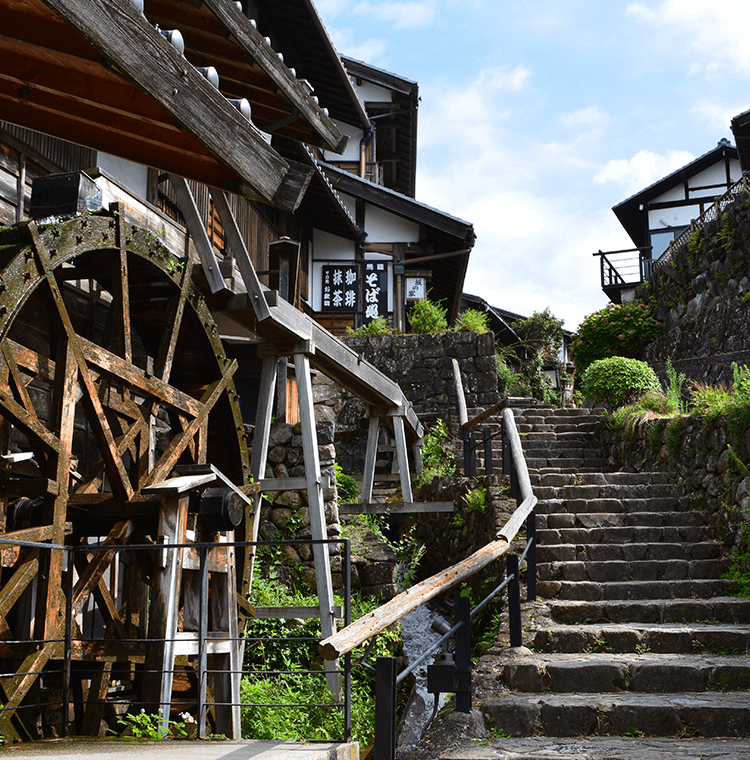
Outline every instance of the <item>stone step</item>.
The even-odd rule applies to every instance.
[[[537,502],[536,511],[538,515],[563,514],[616,513],[637,513],[666,511],[675,512],[691,511],[694,506],[693,500],[683,496],[672,496],[668,497],[640,498],[553,499],[541,499]],[[535,495],[538,489],[534,489]]]
[[[715,561],[723,555],[724,549],[722,544],[711,542],[702,542],[698,543],[659,543],[595,544],[564,544],[537,546],[537,563],[560,562],[597,562],[620,561],[630,562],[658,560],[708,560]]]
[[[580,473],[589,471],[594,472],[601,472],[607,465],[607,459],[600,456],[574,457],[560,458],[553,456],[529,456],[527,451],[525,458],[530,475],[535,472],[541,472],[545,470],[552,470],[556,472],[565,472]]]
[[[591,654],[547,654],[513,659],[502,666],[501,678],[506,685],[518,692],[585,693],[621,692],[662,693],[747,690],[750,686],[750,669],[746,658],[741,656],[674,655],[653,653],[635,654],[613,654],[596,648],[607,647],[606,642],[599,640]]]
[[[599,528],[645,526],[649,527],[660,526],[695,526],[706,525],[707,517],[704,512],[690,511],[648,511],[646,512],[606,512],[562,513],[542,514],[537,516],[537,529],[546,529],[573,528],[579,527],[588,528]]]
[[[672,581],[658,580],[605,582],[579,581],[539,580],[537,584],[537,596],[549,599],[580,601],[643,600],[668,599],[708,599],[729,594],[737,586],[733,581],[721,579],[703,579],[701,580],[678,580]]]
[[[599,426],[598,421],[590,421],[586,419],[581,419],[573,418],[572,420],[564,422],[547,422],[539,423],[517,422],[516,425],[519,434],[523,435],[529,433],[577,433],[581,432],[590,433],[596,432]]]
[[[627,527],[588,528],[568,528],[539,530],[537,535],[540,546],[563,543],[586,544],[601,543],[656,543],[660,542],[673,543],[685,542],[690,543],[698,543],[706,540],[706,529],[702,526],[687,526],[683,527],[671,526],[643,526],[637,527],[629,526]]]
[[[474,716],[452,713],[443,719],[451,725],[452,735],[461,743],[440,754],[440,760],[536,760],[676,760],[750,760],[750,744],[744,739],[720,738],[668,738],[664,737],[604,736],[567,737],[563,739],[555,737],[539,736],[520,738],[496,738],[491,725],[485,727],[483,714],[478,714],[481,724],[478,728],[473,721]],[[420,760],[429,756],[421,753]],[[430,753],[430,759],[437,756]]]
[[[691,655],[698,652],[722,656],[750,654],[750,626],[697,624],[617,624],[610,623],[602,625],[583,624],[579,625],[557,625],[551,628],[536,630],[528,644],[537,652],[563,652],[572,653],[605,651],[617,653],[658,653]]]
[[[520,432],[522,442],[534,442],[548,444],[560,444],[567,445],[570,443],[575,444],[593,442],[598,442],[598,438],[595,431],[595,426],[590,430],[582,430],[578,429],[571,431],[563,431],[559,430],[558,426],[542,426],[545,427],[555,427],[551,431],[538,430],[537,426],[533,426],[533,430],[526,432]]]
[[[501,731],[510,736],[527,736],[533,733],[543,733],[549,736],[577,736],[612,734],[635,736],[712,736],[735,737],[747,736],[750,731],[750,701],[746,694],[713,692],[652,694],[622,692],[617,694],[601,693],[525,695],[509,694],[485,700],[479,707],[486,721],[497,731]],[[618,756],[607,753],[601,757],[615,758]]]
[[[653,599],[646,601],[613,600],[609,601],[559,601],[551,600],[545,604],[553,620],[564,625],[618,623],[667,624],[684,623],[716,623],[738,625],[750,625],[750,600],[718,595],[714,598],[701,599],[696,598]]]
[[[577,485],[641,485],[672,484],[671,474],[659,472],[642,472],[638,473],[628,472],[591,472],[577,474],[573,472],[550,471],[538,472],[530,471],[530,479],[533,486],[552,486],[557,487]]]
[[[624,484],[587,484],[565,485],[559,487],[542,485],[534,487],[534,493],[538,500],[559,499],[573,500],[578,499],[583,499],[587,500],[603,498],[622,499],[647,498],[672,498],[683,494],[684,488],[670,483],[660,483]]]
[[[575,456],[585,456],[585,453],[573,453],[578,452],[596,453],[601,456],[600,447],[596,439],[586,440],[575,439],[567,440],[543,440],[539,441],[531,439],[525,436],[521,436],[522,448],[526,457],[551,456],[563,458]]]
[[[658,581],[719,579],[726,573],[731,563],[728,559],[694,560],[675,560],[632,561],[619,561],[592,562],[588,561],[570,561],[543,563],[537,565],[538,581],[592,581],[598,583],[626,581]]]

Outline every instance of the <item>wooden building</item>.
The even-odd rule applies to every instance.
[[[417,86],[337,55],[310,0],[202,0],[0,0],[0,299],[1,539],[0,654],[3,666],[0,731],[8,740],[33,738],[55,730],[95,734],[113,683],[130,683],[134,702],[170,714],[175,673],[183,673],[205,734],[207,701],[219,703],[210,713],[213,731],[239,736],[237,605],[251,590],[254,550],[222,547],[234,538],[256,538],[270,424],[285,390],[290,362],[305,451],[305,483],[314,539],[327,539],[310,376],[314,366],[368,403],[371,417],[363,500],[371,492],[379,425],[386,420],[394,432],[404,500],[411,501],[408,448],[421,442],[422,427],[399,387],[337,340],[332,333],[368,318],[365,304],[375,295],[379,312],[402,321],[409,274],[426,279],[454,314],[473,238],[472,226],[414,201]],[[313,550],[323,635],[336,630],[328,547],[319,543]],[[325,284],[339,280],[357,285],[349,311],[324,307]],[[59,725],[50,728],[46,703],[59,704]],[[245,431],[247,421],[256,423],[251,458]],[[198,543],[203,549],[156,548],[160,545]],[[71,725],[66,709],[71,693],[76,696]],[[119,555],[130,544],[147,548]],[[371,93],[362,102],[355,88]]]
[[[633,242],[634,249],[596,254],[601,260],[602,288],[612,302],[619,303],[631,297],[634,290],[650,273],[652,265],[660,259],[674,240],[697,218],[742,177],[742,170],[737,149],[723,138],[712,150],[613,207],[613,211]]]

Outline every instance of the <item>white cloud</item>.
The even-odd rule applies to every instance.
[[[630,3],[627,8],[629,15],[660,28],[658,33],[686,37],[693,54],[697,54],[699,60],[693,61],[690,69],[692,74],[702,70],[713,73],[728,67],[746,75],[750,75],[750,47],[746,43],[743,32],[750,23],[750,5],[742,0],[726,0],[721,3],[707,3],[703,0],[664,0],[654,9],[642,3]]]
[[[704,123],[708,129],[716,133],[718,137],[727,137],[731,139],[731,119],[737,115],[749,109],[747,103],[729,108],[711,102],[707,100],[703,100],[694,106],[691,110],[691,114],[698,120]]]
[[[658,180],[693,160],[694,156],[687,151],[671,150],[662,155],[642,150],[630,159],[615,159],[608,162],[594,177],[594,181],[599,184],[610,182],[615,182],[623,186],[628,193],[634,193],[646,188]]]
[[[322,18],[324,22],[328,19],[333,17],[343,11],[348,5],[348,0],[314,0],[314,4],[319,14]]]
[[[359,2],[353,9],[353,13],[388,23],[397,29],[414,29],[427,26],[434,20],[436,13],[434,2],[430,0],[422,1],[413,0],[405,2]]]
[[[452,156],[459,152],[465,154],[465,160],[475,161],[497,144],[499,129],[508,116],[508,109],[504,100],[497,96],[520,92],[525,88],[531,73],[524,66],[518,66],[513,69],[499,68],[487,68],[481,71],[473,82],[447,87],[443,85],[422,88],[423,103],[420,109],[420,145],[425,147],[443,144],[450,146]]]
[[[629,247],[631,243],[607,205],[607,193],[599,191],[596,210],[587,214],[581,210],[586,204],[579,194],[581,186],[591,187],[590,178],[596,167],[591,161],[591,126],[603,124],[608,117],[596,108],[583,109],[570,118],[571,127],[585,127],[568,141],[554,141],[534,136],[524,127],[527,117],[522,114],[528,100],[529,69],[520,66],[513,69],[486,69],[466,84],[450,87],[441,86],[423,87],[420,114],[421,141],[418,166],[417,199],[473,223],[478,241],[471,255],[464,289],[504,309],[528,316],[549,306],[555,315],[566,320],[566,329],[575,329],[585,315],[604,305],[607,300],[600,288],[598,265],[591,252]],[[563,182],[570,190],[556,198],[552,195]]]
[[[612,119],[597,106],[590,106],[562,115],[561,119],[565,127],[587,127],[597,129],[606,126]]]
[[[338,28],[328,29],[328,31],[335,48],[340,54],[378,66],[385,61],[388,48],[388,41],[384,39],[372,38],[361,41],[350,29]]]

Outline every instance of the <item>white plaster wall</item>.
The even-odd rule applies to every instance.
[[[658,196],[652,199],[651,203],[658,203],[674,201],[680,201],[686,199],[684,187],[680,182],[680,184],[670,189]]]
[[[392,102],[392,94],[391,90],[387,89],[366,81],[362,81],[362,84],[358,85],[355,79],[354,86],[356,91],[360,99],[364,102]]]
[[[332,162],[341,161],[358,161],[359,157],[360,143],[363,136],[363,130],[336,120],[333,120],[336,125],[342,133],[348,136],[349,140],[343,154],[335,153],[331,151],[323,151],[324,160]],[[322,102],[321,106],[326,106]]]
[[[322,275],[322,266],[326,263],[332,261],[355,261],[355,242],[317,229],[313,232],[312,247],[312,265],[309,279],[308,294],[307,300],[315,311],[320,311],[322,307],[322,297],[320,284]]]
[[[356,220],[356,200],[354,197],[344,193],[338,192],[339,197],[352,218]]]
[[[366,241],[371,243],[412,242],[419,242],[419,225],[404,219],[396,215],[372,205],[366,203],[365,212],[365,228],[367,235]]]
[[[668,227],[682,226],[690,223],[691,220],[697,218],[700,214],[700,205],[693,205],[662,209],[653,210],[649,212],[649,230],[656,230]]]
[[[106,153],[98,152],[97,157],[97,164],[99,168],[105,171],[115,178],[135,195],[143,200],[147,199],[148,175],[148,167]]]

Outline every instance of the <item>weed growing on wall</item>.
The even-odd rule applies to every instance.
[[[479,334],[483,334],[490,331],[488,313],[472,309],[468,309],[458,315],[454,328],[455,332],[471,332]]]
[[[314,642],[305,639],[320,639],[320,620],[295,621],[272,619],[252,619],[246,625],[244,670],[256,671],[242,678],[241,687],[242,710],[241,721],[243,738],[265,740],[307,741],[312,740],[341,741],[344,733],[342,707],[332,706],[334,699],[327,689]],[[374,730],[374,675],[363,666],[354,666],[352,673],[352,738],[364,744],[371,743]],[[252,603],[258,606],[284,607],[293,606],[318,606],[317,595],[291,590],[273,578],[257,578],[254,586]],[[399,631],[389,628],[379,634],[370,658],[373,662],[377,656],[393,656],[401,647]],[[355,594],[352,598],[352,619],[358,619],[377,607],[379,602]],[[362,647],[352,653],[352,661],[356,663],[365,651]],[[336,604],[343,604],[343,600],[337,597]],[[267,671],[287,671],[276,674]]]
[[[438,477],[453,477],[456,473],[456,456],[450,433],[446,424],[443,420],[438,420],[435,426],[426,432],[422,448],[423,466],[422,472],[418,475],[414,482],[418,489]]]
[[[423,299],[415,302],[409,310],[408,317],[411,332],[419,334],[442,334],[448,331],[447,310],[440,302],[436,302],[429,299]]]
[[[389,325],[385,316],[381,315],[375,319],[355,329],[351,327],[346,327],[346,335],[352,337],[367,337],[393,334],[397,332],[394,328]]]
[[[594,361],[615,356],[637,358],[645,345],[660,335],[660,329],[651,307],[641,303],[631,302],[620,305],[612,304],[586,317],[579,327],[571,345],[573,357],[578,375],[582,374]]]

